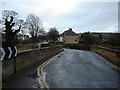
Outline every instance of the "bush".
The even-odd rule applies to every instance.
[[[120,34],[118,33],[112,35],[108,38],[107,43],[113,46],[119,46],[120,44]]]
[[[81,39],[83,39],[83,43],[87,45],[91,45],[95,43],[96,41],[95,37],[89,34],[91,33],[88,32],[86,32],[81,35]]]
[[[76,49],[81,50],[90,50],[90,45],[82,44],[65,44],[64,48]]]

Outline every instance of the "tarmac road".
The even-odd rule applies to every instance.
[[[118,71],[115,70],[105,63],[106,60],[104,58],[97,54],[93,52],[80,50],[65,49],[65,50],[62,55],[55,60],[54,60],[47,65],[43,68],[43,71],[46,75],[46,81],[49,87],[52,88],[118,88]]]

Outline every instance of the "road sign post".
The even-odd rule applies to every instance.
[[[12,46],[10,47],[4,47],[0,48],[1,54],[0,60],[2,61],[3,60],[9,59],[13,58],[14,66],[14,73],[16,73],[16,58],[18,51],[17,52],[17,47],[16,46]]]
[[[14,73],[16,73],[16,57],[13,58],[14,62]]]

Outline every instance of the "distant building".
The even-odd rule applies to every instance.
[[[18,37],[18,39],[21,40],[28,40],[29,38],[29,36],[24,34],[20,34],[19,32]]]
[[[79,43],[79,37],[76,33],[72,31],[72,28],[70,28],[70,29],[64,32],[60,35],[59,41],[64,43],[67,44],[74,44]]]

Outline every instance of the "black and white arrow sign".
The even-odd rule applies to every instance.
[[[8,47],[2,48],[0,49],[1,53],[0,61],[1,60],[8,59],[16,57],[18,52],[16,46],[11,46],[13,47]]]

